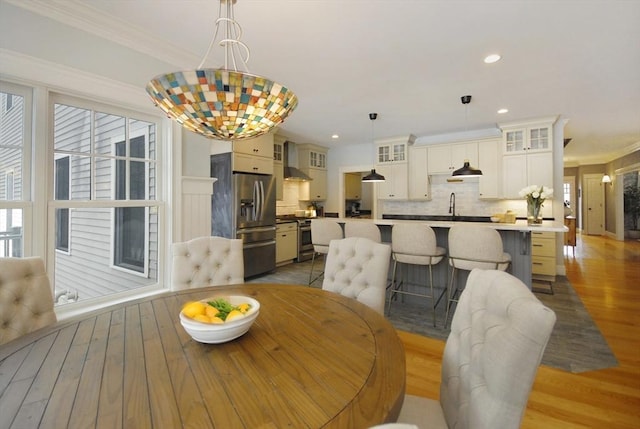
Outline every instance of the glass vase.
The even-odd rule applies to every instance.
[[[542,224],[541,205],[534,202],[527,202],[527,221],[528,225],[538,225]]]

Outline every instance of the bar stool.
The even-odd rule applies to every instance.
[[[309,277],[309,281],[308,285],[312,285],[317,280],[324,274],[324,269],[313,279],[313,271],[316,254],[321,254],[326,255],[329,251],[329,244],[331,240],[343,238],[343,232],[342,228],[338,222],[334,220],[324,219],[313,219],[311,222],[311,238],[314,249]]]
[[[449,262],[451,273],[448,289],[448,298],[445,319],[445,329],[447,325],[450,309],[453,302],[457,303],[461,290],[455,284],[455,278],[457,270],[463,270],[470,271],[475,268],[486,270],[495,270],[506,271],[511,263],[511,255],[504,252],[502,239],[498,231],[489,227],[466,225],[455,225],[449,229],[448,238]]]
[[[381,243],[381,234],[379,229],[377,225],[369,221],[359,221],[349,221],[345,222],[345,238],[352,237],[358,237],[367,238],[378,243]]]
[[[431,299],[433,326],[436,327],[436,316],[435,311],[438,304],[446,292],[446,287],[436,300],[434,289],[432,267],[440,262],[446,255],[446,249],[437,246],[436,237],[432,228],[427,225],[419,225],[399,223],[392,226],[392,257],[394,261],[391,287],[388,304],[388,313],[390,313],[391,301],[395,294],[403,294],[423,297]],[[398,263],[409,265],[420,265],[428,267],[429,275],[428,293],[419,293],[401,289],[405,280],[403,275],[397,285],[395,281]]]

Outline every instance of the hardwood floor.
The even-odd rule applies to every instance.
[[[526,429],[585,428],[627,429],[640,427],[640,241],[621,242],[605,237],[579,236],[574,256],[565,247],[565,264],[568,278],[610,346],[620,363],[619,367],[575,374],[544,366],[540,366],[521,427]],[[440,365],[444,342],[400,331],[400,336],[405,346],[407,365],[407,393],[436,399],[439,395]]]

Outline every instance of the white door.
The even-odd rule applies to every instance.
[[[589,235],[604,235],[604,194],[603,185],[601,181],[602,175],[585,175],[584,181],[585,185],[584,201],[585,203],[584,209],[586,232]]]

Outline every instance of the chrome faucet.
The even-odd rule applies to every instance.
[[[450,195],[449,208],[449,213],[452,214],[452,218],[456,219],[455,218],[456,214],[455,211],[455,193],[452,192]]]

